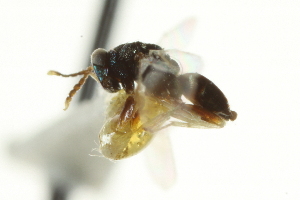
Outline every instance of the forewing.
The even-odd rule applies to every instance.
[[[194,18],[189,18],[184,21],[168,32],[164,34],[158,44],[162,47],[164,48],[173,49],[184,49],[190,42],[192,38],[196,25],[196,19]]]
[[[189,73],[198,73],[200,74],[203,70],[203,66],[204,66],[202,58],[200,56],[187,52],[182,51],[175,49],[167,49],[169,50],[165,50],[166,54],[167,54],[174,60],[179,64],[180,68],[180,74]]]
[[[167,50],[163,51],[170,55],[172,59],[173,59],[179,63],[181,67],[181,73],[201,73],[203,69],[203,62],[201,58],[201,57],[191,53],[180,51],[186,48],[192,40],[193,39],[193,35],[195,31],[197,22],[196,18],[188,18],[174,28],[170,31],[164,34],[158,44],[162,47]]]

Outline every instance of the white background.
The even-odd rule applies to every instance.
[[[220,130],[172,129],[171,136],[177,171],[177,180],[173,187],[167,190],[161,189],[152,179],[146,168],[143,153],[129,159],[115,163],[113,171],[101,187],[92,189],[88,186],[82,186],[71,193],[70,199],[300,199],[300,171],[299,94],[300,10],[300,2],[290,0],[282,1],[262,0],[194,1],[190,0],[182,1],[160,0],[145,1],[123,0],[119,6],[109,45],[112,48],[122,43],[136,41],[156,43],[162,35],[188,17],[196,17],[198,24],[191,46],[184,50],[200,55],[205,63],[203,74],[220,87],[227,97],[232,109],[238,112],[238,119]],[[0,0],[0,63],[1,69],[0,78],[1,98],[0,171],[1,199],[47,199],[49,194],[45,173],[36,166],[12,158],[9,153],[10,144],[15,141],[25,141],[36,136],[41,129],[66,115],[62,110],[64,98],[77,80],[50,77],[45,74],[51,69],[71,74],[76,69],[83,69],[90,53],[90,46],[93,39],[100,1],[93,0],[85,1],[58,0],[50,1],[41,0],[17,1],[8,1]],[[93,142],[91,149],[96,147]]]

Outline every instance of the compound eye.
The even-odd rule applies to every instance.
[[[99,48],[97,49],[92,53],[91,57],[91,61],[93,65],[100,66],[100,67],[104,66],[106,62],[107,52],[105,49]]]

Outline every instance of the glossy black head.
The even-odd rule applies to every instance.
[[[157,46],[157,45],[138,42],[134,42],[132,43],[126,43],[118,46],[111,50],[107,51],[104,49],[99,48],[94,51],[91,57],[92,64],[94,69],[94,71],[98,78],[104,89],[110,92],[116,92],[123,88],[128,94],[133,93],[134,89],[134,83],[137,78],[138,72],[138,68],[139,60],[137,60],[137,55],[148,55],[149,51],[154,49],[161,50],[161,47]]]
[[[99,48],[94,51],[91,56],[91,62],[94,69],[94,71],[98,78],[100,82],[104,89],[108,91],[113,93],[119,91],[121,88],[118,80],[117,80],[109,74],[110,63],[109,60],[109,55],[107,51],[105,49]]]

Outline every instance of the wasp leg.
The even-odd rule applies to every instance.
[[[168,107],[170,110],[157,116],[148,122],[146,122],[143,126],[153,131],[158,131],[171,126],[185,127],[192,128],[221,128],[225,126],[226,121],[222,118],[216,114],[197,105],[186,104],[184,103],[180,103],[176,105],[162,102],[164,106]],[[180,121],[168,121],[170,118],[174,118],[180,120]],[[169,124],[164,125],[167,120]]]
[[[180,108],[175,110],[174,111],[172,115],[172,117],[173,117],[182,121],[184,121],[182,123],[172,122],[171,121],[171,125],[183,127],[200,128],[221,128],[225,126],[225,120],[220,117],[212,112],[205,109],[199,106],[195,105],[186,104],[182,104]]]
[[[174,121],[170,121],[170,123],[163,127],[161,128],[166,128],[170,126],[182,127],[187,128],[195,128],[200,129],[217,128],[222,128],[219,126],[215,126],[217,125],[210,124],[204,121],[203,121],[200,123],[186,122]]]
[[[73,88],[69,93],[69,94],[65,101],[65,106],[64,110],[67,110],[69,106],[73,96],[75,95],[77,91],[81,89],[81,88],[84,84],[89,75],[90,76],[96,80],[97,82],[98,80],[95,74],[94,74],[92,66],[90,66],[85,70],[83,70],[79,72],[71,74],[68,74],[66,75],[56,71],[52,71],[52,70],[48,72],[48,75],[53,75],[65,77],[75,77],[80,75],[84,75],[83,76],[79,81]]]
[[[220,118],[218,124],[209,122],[202,119],[201,120],[201,116],[195,116],[195,113],[188,112],[181,110],[183,109],[177,108],[179,109],[176,109],[160,115],[156,117],[150,121],[142,125],[146,131],[156,132],[169,127],[172,126],[190,128],[198,128],[202,129],[207,128],[221,128],[225,125],[225,121]],[[167,125],[162,125],[172,117],[176,118],[182,121],[170,121]]]
[[[134,123],[134,119],[136,118],[137,118],[136,109],[135,110],[136,103],[133,97],[134,96],[128,96],[126,100],[122,111],[120,115],[118,115],[118,118],[117,129],[121,129],[125,127],[127,124],[131,122]],[[132,120],[133,118],[133,121],[130,120]]]

